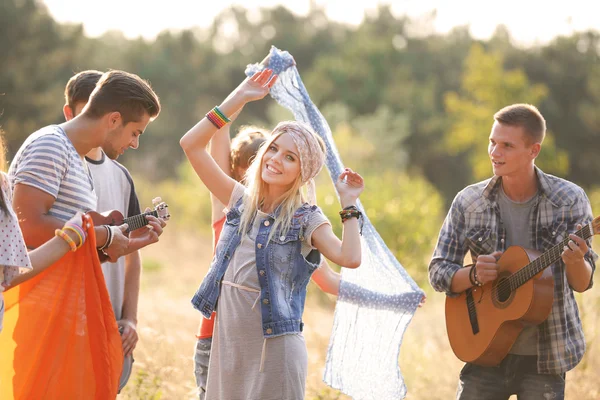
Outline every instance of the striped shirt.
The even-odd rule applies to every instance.
[[[94,191],[93,180],[80,156],[62,128],[56,124],[41,129],[29,136],[20,148],[11,164],[8,172],[12,191],[17,184],[24,184],[32,186],[51,195],[56,199],[49,211],[49,215],[64,221],[68,220],[79,211],[84,212],[96,210],[97,198]]]
[[[430,283],[436,291],[444,292],[449,296],[457,296],[450,290],[453,276],[462,266],[467,250],[474,261],[478,256],[506,250],[506,221],[502,221],[498,201],[501,177],[495,177],[467,187],[457,194],[442,226],[429,268]],[[578,309],[572,289],[567,280],[565,264],[560,258],[551,268],[554,280],[554,299],[550,315],[538,328],[537,352],[538,356],[538,372],[546,374],[561,374],[575,367],[581,360],[585,351],[585,341]],[[593,219],[590,203],[583,189],[569,181],[546,174],[536,167],[539,195],[534,201],[529,224],[529,236],[536,249],[542,252],[547,250],[577,230],[577,224],[589,224]],[[588,240],[589,251],[585,257],[594,270],[597,256],[591,249],[591,240]],[[590,280],[588,290],[594,281]]]

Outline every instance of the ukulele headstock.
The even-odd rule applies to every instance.
[[[158,217],[166,221],[167,221],[171,218],[169,213],[168,206],[165,202],[162,201],[160,197],[155,197],[152,201],[154,207],[154,211],[155,211]]]

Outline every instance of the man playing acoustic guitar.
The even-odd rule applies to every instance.
[[[585,351],[585,342],[578,310],[573,291],[582,292],[591,287],[596,255],[590,248],[590,243],[572,233],[591,224],[592,218],[590,203],[584,191],[573,183],[544,173],[534,165],[540,151],[546,130],[544,118],[533,105],[515,104],[504,108],[495,114],[488,147],[494,175],[491,179],[468,186],[456,195],[442,227],[429,268],[429,278],[434,290],[447,293],[446,318],[451,344],[458,357],[467,362],[461,371],[456,399],[507,399],[514,393],[519,399],[564,398],[565,373],[579,363]],[[486,301],[505,312],[534,287],[534,280],[550,298],[542,318],[498,324],[498,332],[480,357],[459,355],[460,339],[453,342],[451,334],[456,331],[449,320],[461,314],[465,336],[472,335],[471,347],[464,354],[477,347],[479,338],[490,332],[487,325],[490,313],[477,308]],[[539,251],[556,250],[556,261],[533,272],[545,270],[548,282],[542,286],[541,271],[528,282],[516,280],[504,270],[503,255],[510,253],[509,246],[518,246]],[[464,313],[458,312],[447,305],[459,296],[464,300]],[[524,315],[543,308],[537,300],[526,303]],[[467,251],[471,253],[473,267],[461,268]]]

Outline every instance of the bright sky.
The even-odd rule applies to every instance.
[[[50,12],[59,22],[83,22],[87,35],[98,36],[109,30],[120,30],[129,38],[141,36],[151,39],[164,29],[183,29],[195,26],[207,27],[219,12],[233,4],[239,4],[249,10],[283,4],[295,13],[307,14],[311,3],[324,6],[329,19],[350,24],[359,24],[365,12],[376,8],[377,0],[297,0],[291,1],[269,0],[221,0],[213,1],[191,0],[98,0],[43,0]],[[440,32],[446,32],[455,26],[469,24],[473,35],[478,38],[488,38],[498,24],[507,25],[514,39],[523,44],[545,42],[559,34],[566,34],[590,28],[600,29],[599,11],[600,3],[593,0],[572,0],[559,2],[534,0],[505,0],[493,2],[478,0],[380,0],[381,3],[391,4],[393,12],[397,15],[407,14],[412,17],[423,17],[434,8],[438,12],[433,26]]]

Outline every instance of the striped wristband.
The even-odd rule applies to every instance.
[[[213,109],[206,114],[206,118],[218,129],[220,129],[226,125],[227,123],[231,122],[220,110],[216,105]]]

